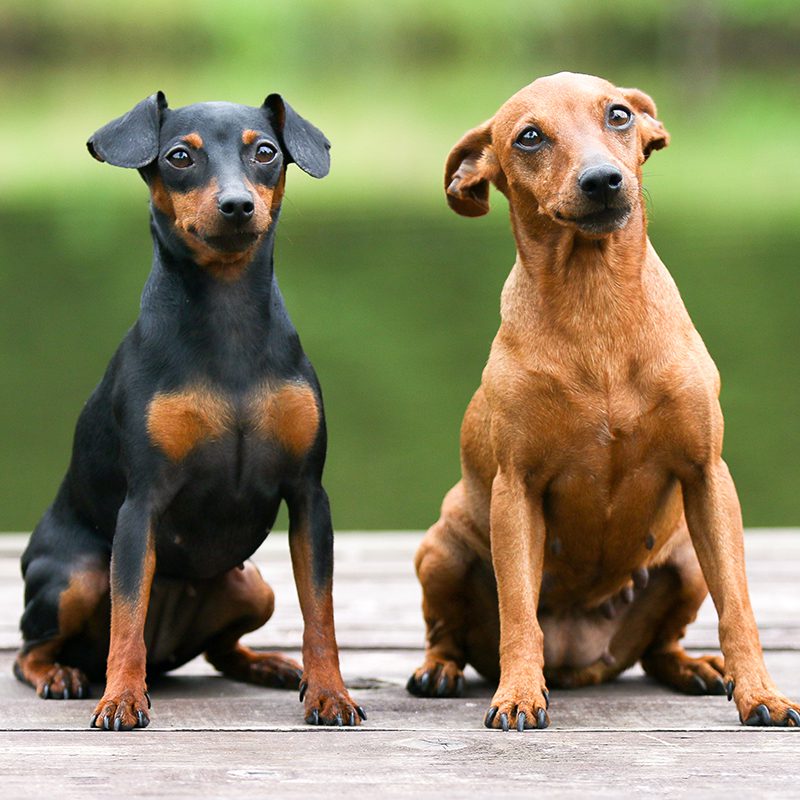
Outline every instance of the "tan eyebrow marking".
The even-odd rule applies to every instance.
[[[242,142],[246,145],[250,145],[258,138],[260,134],[256,131],[251,129],[243,130],[242,137]]]
[[[199,149],[203,147],[203,141],[201,137],[197,132],[194,132],[182,137],[182,142],[183,141],[191,146],[196,149]]]

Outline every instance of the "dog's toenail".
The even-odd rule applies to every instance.
[[[647,568],[642,568],[635,570],[632,574],[632,578],[634,585],[637,589],[644,589],[648,585],[649,579],[649,572]]]

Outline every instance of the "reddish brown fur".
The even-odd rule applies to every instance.
[[[741,520],[735,489],[721,456],[723,423],[718,401],[719,377],[670,277],[647,239],[645,213],[640,197],[642,162],[669,140],[649,96],[588,76],[564,74],[538,80],[512,97],[491,120],[466,134],[448,157],[444,182],[452,208],[468,217],[488,212],[490,181],[508,197],[518,256],[502,294],[501,322],[481,384],[466,413],[461,434],[462,480],[445,499],[439,522],[431,528],[416,555],[430,646],[417,677],[433,667],[457,672],[483,648],[484,674],[491,674],[493,597],[473,575],[476,565],[491,561],[498,585],[500,682],[493,704],[513,722],[521,710],[529,722],[544,705],[546,651],[548,674],[568,675],[573,684],[609,679],[649,650],[644,663],[649,672],[686,690],[693,673],[718,676],[719,660],[693,665],[677,643],[707,592],[687,531],[718,609],[726,680],[734,680],[740,716],[746,720],[759,702],[767,704],[775,721],[785,721],[790,702],[776,692],[765,669],[745,583]],[[630,214],[620,228],[608,234],[586,234],[574,220],[589,212],[576,180],[582,168],[601,159],[621,170]],[[603,603],[619,609],[635,570],[662,566],[665,578],[646,588],[616,622],[609,624],[598,610]],[[520,131],[534,122],[556,144],[532,156],[512,146]],[[636,114],[636,125],[623,135],[602,124],[609,103],[626,103]]]
[[[15,670],[21,678],[35,688],[42,696],[46,685],[51,696],[60,696],[66,687],[72,697],[77,697],[80,690],[88,693],[89,682],[80,669],[62,666],[56,661],[64,641],[82,632],[89,625],[100,602],[108,590],[108,575],[106,570],[93,566],[86,569],[75,570],[67,587],[60,595],[58,613],[59,631],[58,636],[19,655],[15,664]]]
[[[238,412],[235,398],[218,394],[207,388],[191,387],[178,392],[156,394],[149,404],[147,414],[147,427],[150,438],[172,461],[180,461],[202,442],[218,438],[233,428],[237,420],[246,423],[258,436],[276,440],[293,455],[302,455],[310,448],[317,434],[320,416],[313,391],[308,385],[291,383],[278,386],[263,386],[249,393],[242,404],[243,410]]]
[[[104,718],[111,720],[119,719],[121,727],[125,729],[136,727],[139,722],[139,714],[149,721],[146,676],[146,665],[147,655],[144,637],[145,625],[156,562],[152,531],[148,531],[148,546],[138,597],[130,600],[113,600],[111,611],[111,630],[104,696],[95,708],[95,726],[102,727]],[[112,581],[114,567],[112,562]]]
[[[261,436],[275,438],[293,455],[301,455],[308,450],[316,437],[319,424],[319,412],[314,394],[310,387],[304,384],[287,384],[275,389],[267,386],[251,395],[249,402],[249,413],[254,421],[255,431]]]
[[[204,629],[215,628],[224,631],[209,642],[207,646],[206,658],[218,671],[235,680],[280,688],[298,688],[302,674],[302,666],[297,662],[279,653],[257,653],[238,642],[241,636],[264,625],[271,618],[274,608],[274,593],[253,563],[249,561],[227,573],[218,582],[218,589],[209,593],[202,617]]]
[[[354,724],[360,724],[361,720],[354,703],[342,681],[335,635],[331,583],[321,586],[316,585],[312,575],[313,562],[307,531],[296,531],[290,538],[291,559],[304,623],[303,646],[304,680],[309,687],[304,700],[307,714],[316,709],[323,719],[333,720],[338,712],[352,718]],[[344,724],[348,724],[348,719],[343,718]]]
[[[196,149],[201,149],[203,146],[203,141],[198,132],[193,132],[181,138],[183,141],[191,146]]]
[[[147,417],[147,427],[150,438],[172,461],[180,461],[195,447],[203,441],[219,437],[232,424],[233,414],[230,405],[225,399],[204,388],[191,388],[175,393],[159,393],[155,395],[148,406]]]
[[[260,136],[259,132],[255,130],[251,129],[245,129],[242,134],[242,141],[244,145],[248,146],[254,143]]]
[[[250,263],[263,235],[268,230],[283,194],[285,172],[276,187],[248,184],[254,203],[254,214],[247,226],[260,236],[248,249],[234,252],[224,252],[216,249],[207,242],[208,237],[224,234],[221,218],[218,212],[217,185],[215,179],[200,189],[183,192],[169,192],[159,175],[152,176],[149,181],[152,201],[156,208],[174,221],[175,228],[191,251],[197,263],[218,278],[225,280],[234,280],[240,276]]]

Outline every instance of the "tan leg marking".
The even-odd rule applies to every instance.
[[[98,568],[92,568],[73,573],[66,589],[60,594],[58,615],[59,631],[55,638],[18,655],[15,662],[14,671],[18,679],[34,687],[39,696],[46,699],[79,699],[89,695],[89,682],[82,670],[61,664],[56,660],[65,641],[83,631],[91,619],[98,605],[108,590],[108,571]]]
[[[149,723],[148,710],[150,706],[146,683],[146,648],[144,638],[144,630],[155,567],[155,554],[152,532],[148,533],[148,546],[140,588],[139,596],[133,601],[115,600],[112,592],[111,629],[105,689],[103,697],[95,708],[92,727],[112,727],[116,730],[126,730],[136,727],[146,727]]]
[[[345,725],[361,725],[361,716],[358,707],[346,688],[341,675],[335,634],[331,583],[318,588],[312,576],[313,562],[308,530],[290,535],[290,549],[294,575],[304,623],[303,642],[302,648],[304,667],[301,696],[304,700],[305,718],[310,724]]]
[[[239,638],[247,632],[258,629],[268,621],[274,610],[274,594],[270,586],[265,582],[256,566],[250,560],[243,565],[243,569],[236,568],[225,575],[209,595],[200,613],[205,624],[221,625],[219,632],[212,636],[207,645],[206,658],[214,667],[226,676],[235,680],[268,687],[298,689],[302,676],[302,666],[297,662],[279,653],[264,653],[256,652],[240,643]]]

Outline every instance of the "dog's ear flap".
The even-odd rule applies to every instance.
[[[496,179],[500,170],[492,145],[491,129],[493,120],[490,119],[465,134],[452,149],[446,161],[444,184],[448,203],[453,210],[464,216],[474,217],[486,214],[489,210],[489,190],[490,182]]]
[[[281,144],[289,162],[295,162],[303,171],[316,178],[323,178],[328,174],[330,167],[330,142],[319,129],[295,112],[291,106],[278,94],[272,93],[264,100],[264,107],[267,111],[274,127],[282,140]]]
[[[162,113],[167,107],[167,101],[163,93],[159,91],[139,103],[124,115],[108,123],[93,134],[87,142],[87,147],[91,155],[99,161],[126,168],[142,168],[155,160],[158,154],[159,144],[159,133]]]
[[[665,148],[669,144],[670,136],[664,125],[657,119],[657,111],[655,103],[649,95],[635,88],[621,89],[621,91],[632,107],[637,115],[637,126],[640,135],[644,160],[648,158],[652,151]]]

